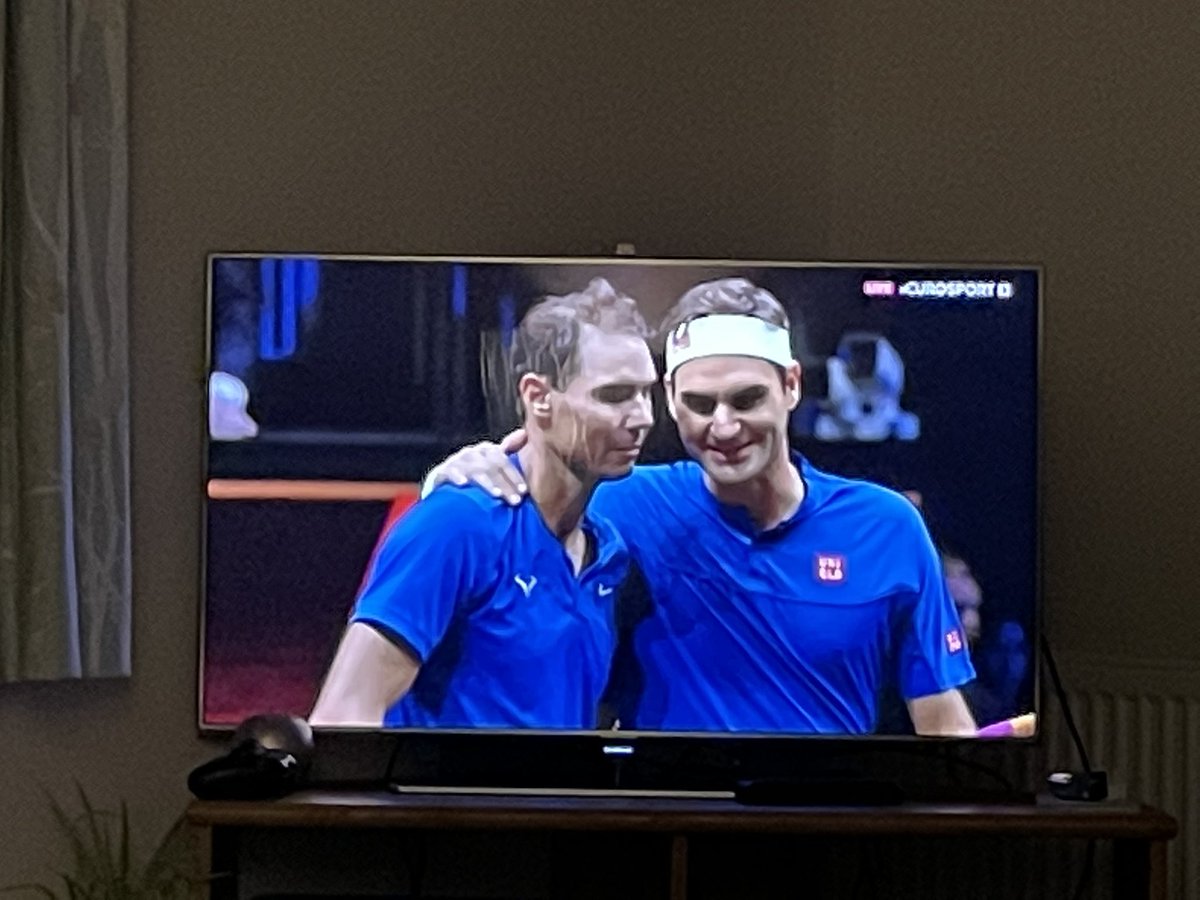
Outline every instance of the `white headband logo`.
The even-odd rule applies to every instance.
[[[683,363],[699,358],[715,356],[744,356],[762,359],[785,368],[793,362],[789,331],[753,316],[722,314],[708,316],[680,324],[672,333],[666,345],[666,371],[669,376]]]
[[[690,345],[690,339],[688,330],[689,322],[684,322],[679,325],[672,334],[671,339],[672,348],[677,351],[681,351],[687,349]]]

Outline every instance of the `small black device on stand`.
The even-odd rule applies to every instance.
[[[1100,801],[1108,798],[1108,781],[1106,772],[1093,770],[1086,750],[1070,709],[1069,703],[1047,640],[1043,635],[1041,644],[1045,661],[1069,732],[1083,768],[1083,772],[1053,772],[1047,778],[1047,785],[1051,794],[1059,799],[1077,801]]]

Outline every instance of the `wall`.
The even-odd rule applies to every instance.
[[[1200,380],[1192,341],[1200,324],[1192,277],[1200,258],[1200,163],[1194,149],[1200,115],[1185,88],[1197,80],[1200,39],[1192,4],[1174,1],[1146,7],[1074,0],[1066,3],[947,6],[933,2],[859,4],[839,9],[830,30],[834,67],[829,148],[833,171],[829,248],[836,255],[991,257],[1043,260],[1047,268],[1044,383],[1045,579],[1048,619],[1057,644],[1067,653],[1197,661],[1197,570],[1192,512],[1200,503],[1200,479],[1190,449],[1200,438],[1200,423],[1185,412]]]
[[[1039,259],[1047,265],[1045,415],[1047,619],[1069,675],[1102,661],[1106,671],[1193,672],[1200,664],[1200,569],[1190,514],[1200,499],[1191,450],[1200,440],[1200,422],[1191,413],[1200,382],[1191,347],[1200,322],[1191,276],[1200,269],[1200,171],[1189,137],[1200,132],[1200,111],[1192,101],[1200,44],[1192,3],[1174,0],[1142,8],[1116,2],[909,4],[688,4],[392,3],[207,0],[187,5],[133,0],[132,71],[135,675],[129,682],[0,687],[0,882],[42,875],[56,857],[53,830],[35,785],[76,777],[105,801],[124,795],[149,832],[163,828],[185,805],[184,772],[216,749],[193,736],[197,592],[204,253],[224,249],[589,254],[632,239],[642,253],[826,258]]]

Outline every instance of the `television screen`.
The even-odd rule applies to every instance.
[[[199,713],[201,728],[225,728],[264,710],[305,715],[318,727],[467,732],[738,736],[1028,736],[1035,722],[1038,601],[1038,387],[1040,274],[1036,267],[828,264],[701,260],[445,258],[225,254],[210,257],[204,582]]]

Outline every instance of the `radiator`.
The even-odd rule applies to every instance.
[[[1200,662],[1145,661],[1116,658],[1081,658],[1064,667],[1070,704],[1093,765],[1108,772],[1111,792],[1161,808],[1178,820],[1180,832],[1169,848],[1169,896],[1175,900],[1200,900]],[[1056,700],[1047,685],[1042,718],[1045,728],[1047,765],[1078,767],[1077,757]],[[1108,897],[1105,885],[1093,883],[1092,898]],[[1099,853],[1099,866],[1106,867],[1108,859]]]
[[[1177,820],[1181,832],[1169,846],[1168,896],[1173,900],[1200,900],[1200,662],[1171,662],[1070,656],[1060,662],[1068,687],[1068,698],[1093,766],[1109,773],[1111,793],[1161,808]],[[864,896],[898,898],[970,898],[974,900],[1070,900],[1086,865],[1087,843],[1081,840],[988,839],[963,838],[952,842],[884,841],[863,856],[844,850],[849,867],[866,863],[880,870],[868,889],[856,892],[853,878],[845,874],[824,896]],[[997,764],[1011,781],[1041,788],[1049,771],[1080,768],[1058,701],[1047,682],[1042,707],[1043,740],[1037,754],[998,754]],[[1095,900],[1111,900],[1112,847],[1110,842],[1097,842],[1089,886],[1081,896]]]

